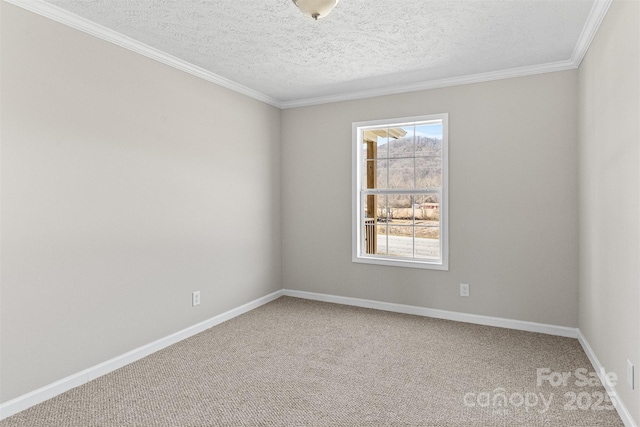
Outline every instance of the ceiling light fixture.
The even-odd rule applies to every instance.
[[[304,13],[310,16],[316,20],[319,18],[323,18],[329,14],[337,4],[340,0],[292,0],[295,5]]]

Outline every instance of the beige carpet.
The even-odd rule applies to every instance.
[[[623,426],[609,400],[597,402],[607,394],[602,386],[581,385],[576,369],[593,370],[577,340],[546,335],[509,330],[283,297],[116,371],[0,422],[1,427],[38,426],[457,426]],[[566,382],[553,387],[547,379],[537,386],[537,368],[548,369],[549,379],[560,381],[562,371],[571,373]]]

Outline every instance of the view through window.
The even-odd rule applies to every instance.
[[[447,114],[441,114],[407,119],[354,123],[354,228],[354,261],[442,269],[447,269],[447,226],[446,222],[447,172]]]

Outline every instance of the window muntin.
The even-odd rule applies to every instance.
[[[448,269],[447,214],[447,155],[448,117],[446,113],[412,118],[353,123],[354,153],[354,206],[353,261],[359,262],[439,269]]]

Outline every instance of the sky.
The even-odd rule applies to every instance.
[[[439,122],[433,123],[423,124],[415,126],[415,132],[416,136],[423,137],[438,139],[442,139],[442,135],[443,129],[442,122],[438,121]],[[408,133],[404,137],[411,137],[414,132],[414,126],[402,126],[400,127]],[[387,143],[386,137],[378,137],[377,145],[379,146],[383,145]]]

